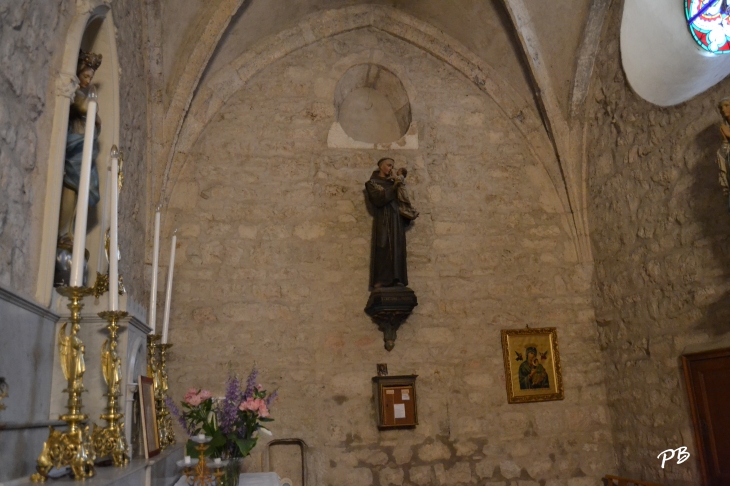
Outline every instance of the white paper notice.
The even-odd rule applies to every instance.
[[[401,397],[402,401],[409,401],[410,399],[409,394],[409,390],[401,390]]]
[[[394,419],[402,419],[406,418],[405,408],[405,404],[394,404]]]
[[[394,395],[394,390],[387,390],[385,391],[386,395]]]

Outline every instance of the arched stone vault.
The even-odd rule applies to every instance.
[[[297,50],[316,42],[352,30],[372,27],[415,45],[459,71],[495,101],[525,137],[533,154],[545,167],[563,207],[578,260],[586,262],[592,260],[585,209],[584,172],[582,153],[582,131],[575,125],[570,130],[564,118],[554,110],[542,114],[547,120],[541,120],[532,103],[521,96],[489,65],[454,39],[428,24],[396,9],[381,6],[363,5],[323,11],[306,17],[296,26],[265,39],[211,76],[202,87],[198,84],[217,44],[242,0],[223,0],[218,15],[213,15],[197,48],[177,87],[164,121],[165,154],[160,154],[157,176],[161,179],[160,203],[166,204],[173,190],[177,177],[187,161],[187,155],[208,123],[232,95],[254,75],[272,63]],[[544,76],[534,76],[537,84],[545,80]],[[555,106],[554,99],[549,99],[545,105]],[[523,36],[523,48],[528,48]],[[547,130],[556,125],[559,130]],[[545,95],[555,97],[548,91]]]

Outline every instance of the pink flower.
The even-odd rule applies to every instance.
[[[262,401],[258,411],[260,417],[267,418],[269,417],[269,411],[265,403],[265,402]]]
[[[190,405],[196,406],[200,404],[199,400],[195,405],[192,401],[195,400],[198,394],[198,389],[192,388],[190,388],[187,392],[184,397],[184,402]]]
[[[246,401],[242,402],[239,406],[239,410],[244,411],[256,411],[257,407],[253,398],[248,398]]]
[[[200,397],[201,402],[206,400],[212,398],[212,394],[210,391],[206,390],[202,390],[199,394],[199,399]]]
[[[256,387],[258,391],[262,391],[263,389],[263,385],[259,384],[257,385],[256,386]]]
[[[202,401],[200,397],[200,395],[195,395],[190,398],[187,401],[188,404],[196,407],[200,405]]]

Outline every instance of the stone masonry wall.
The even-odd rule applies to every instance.
[[[374,30],[358,30],[303,48],[260,72],[224,106],[204,132],[174,188],[163,234],[179,229],[170,339],[175,345],[170,365],[171,393],[178,400],[189,387],[205,387],[221,395],[228,364],[243,375],[257,362],[263,384],[281,395],[273,409],[275,438],[300,437],[309,445],[310,485],[455,485],[459,484],[592,486],[615,467],[601,363],[591,299],[591,266],[577,264],[556,195],[542,166],[531,155],[524,139],[495,103],[455,70],[409,44]],[[409,169],[408,180],[421,216],[407,233],[410,286],[417,293],[420,305],[399,332],[394,351],[383,350],[382,334],[363,312],[367,297],[371,219],[365,204],[364,184],[385,152],[327,148],[327,133],[333,121],[334,86],[349,65],[346,56],[365,51],[408,78],[414,121],[420,126],[420,149],[388,153]],[[566,396],[565,401],[508,405],[499,330],[529,326],[558,327]],[[381,361],[388,364],[391,375],[417,373],[420,425],[415,430],[377,431],[370,379]],[[250,470],[259,469],[263,443],[249,463]]]
[[[146,158],[147,140],[147,76],[144,59],[146,48],[144,41],[145,9],[144,0],[116,0],[113,4],[114,19],[117,30],[117,45],[120,70],[120,147],[125,153],[124,179],[125,183],[119,198],[119,240],[122,253],[119,269],[130,297],[139,303],[145,303],[148,299],[144,279],[145,238],[148,210],[148,166]]]
[[[58,52],[58,42],[68,25],[70,17],[66,3],[60,0],[39,2],[26,0],[0,3],[0,118],[0,284],[28,297],[34,296],[39,244],[32,241],[32,215],[33,199],[41,199],[44,191],[45,161],[47,154],[49,138],[44,132],[50,130],[53,106],[47,106],[48,95],[53,97],[54,81],[51,68],[53,56]],[[37,213],[42,214],[42,204],[36,204]]]
[[[588,168],[591,235],[596,266],[594,300],[606,370],[614,439],[621,472],[627,476],[670,484],[700,484],[688,403],[680,361],[685,346],[718,341],[730,333],[730,307],[728,274],[730,270],[730,214],[718,183],[715,153],[722,142],[717,125],[720,120],[715,104],[730,93],[730,82],[726,80],[708,92],[677,107],[660,108],[643,101],[630,90],[621,70],[619,47],[620,5],[614,6],[596,65],[593,92],[588,105]],[[662,471],[657,456],[662,450],[688,445],[692,459],[682,464],[668,463]]]
[[[23,0],[3,3],[0,7],[0,113],[0,255],[0,284],[30,298],[34,297],[37,276],[49,145],[55,99],[55,82],[68,29],[75,10],[68,2]],[[120,197],[120,243],[124,253],[120,268],[131,296],[139,302],[143,300],[143,258],[145,227],[147,166],[144,158],[146,143],[146,90],[142,38],[142,0],[116,0],[111,5],[116,24],[120,77],[121,148],[126,152],[125,188]]]

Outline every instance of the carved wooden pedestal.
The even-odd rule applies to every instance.
[[[386,287],[376,289],[371,292],[365,311],[378,326],[384,335],[385,349],[389,351],[393,349],[399,327],[408,317],[412,312],[414,307],[418,305],[415,293],[409,287]]]

